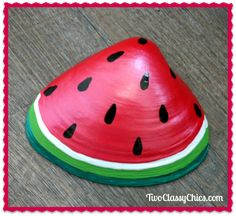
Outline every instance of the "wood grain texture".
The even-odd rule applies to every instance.
[[[205,9],[139,8],[134,9],[110,8],[63,8],[10,8],[9,13],[9,206],[183,206],[182,202],[149,202],[146,197],[147,192],[159,195],[166,193],[173,195],[184,195],[188,193],[203,195],[223,195],[223,202],[189,202],[184,206],[227,206],[227,97],[227,9]],[[200,167],[186,176],[176,181],[161,185],[137,188],[127,187],[114,187],[93,183],[68,174],[36,153],[29,144],[25,135],[24,127],[27,110],[39,91],[50,81],[75,64],[92,54],[120,40],[137,35],[143,36],[152,40],[158,44],[169,64],[183,79],[191,88],[197,96],[207,115],[210,127],[210,150],[207,158]]]

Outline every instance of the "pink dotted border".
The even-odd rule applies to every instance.
[[[57,211],[61,212],[66,211],[90,211],[88,212],[97,211],[101,212],[106,211],[112,212],[113,211],[120,211],[118,212],[127,211],[131,212],[134,211],[169,211],[167,212],[177,211],[181,212],[186,211],[190,212],[195,211],[201,212],[202,211],[218,211],[216,212],[226,211],[231,212],[233,203],[232,198],[232,154],[232,96],[232,57],[232,35],[232,4],[224,3],[189,3],[160,3],[140,3],[142,4],[134,3],[91,3],[55,3],[29,3],[5,3],[4,12],[4,83],[4,142],[5,144],[3,149],[4,153],[4,211],[18,211],[22,212],[27,211],[51,211],[49,212]],[[173,207],[169,206],[161,207],[41,207],[37,206],[33,207],[10,207],[8,204],[8,9],[15,7],[23,8],[28,7],[92,7],[141,7],[166,7],[173,8],[171,7],[208,8],[228,8],[228,205],[224,207]]]

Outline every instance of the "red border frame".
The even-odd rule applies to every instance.
[[[87,3],[41,3],[21,3],[5,3],[4,12],[4,144],[4,192],[4,204],[3,211],[22,211],[20,212],[28,211],[61,211],[59,212],[66,211],[89,211],[91,212],[96,210],[101,212],[104,211],[135,211],[170,211],[168,212],[177,211],[199,211],[197,212],[204,211],[219,211],[217,212],[226,211],[231,212],[233,203],[232,198],[232,155],[233,157],[232,148],[232,79],[232,31],[232,4],[224,3],[216,4],[218,3],[189,3],[191,4],[185,3],[170,3],[172,4],[164,3],[150,3],[152,4],[144,3],[139,4],[137,3],[110,3],[91,3],[93,4]],[[160,7],[187,7],[194,8],[198,7],[203,8],[228,8],[228,205],[224,207],[154,207],[25,207],[10,207],[8,204],[8,9],[14,7],[87,7]]]

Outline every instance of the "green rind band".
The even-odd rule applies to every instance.
[[[208,150],[208,146],[205,147],[205,148],[195,160],[190,164],[183,169],[180,170],[171,174],[162,176],[149,178],[139,179],[125,179],[109,177],[94,174],[94,173],[85,172],[81,170],[69,165],[53,155],[41,146],[35,138],[30,128],[29,121],[28,117],[27,119],[26,126],[26,134],[33,148],[41,155],[64,170],[72,174],[85,179],[95,182],[104,184],[108,184],[116,186],[147,186],[164,183],[175,180],[185,175],[194,169],[199,166],[199,165],[205,158],[207,154]]]
[[[44,135],[41,131],[37,123],[35,112],[32,105],[28,113],[27,122],[27,126],[26,130],[31,132],[38,144],[42,146],[45,150],[55,157],[61,160],[60,161],[80,170],[86,172],[93,173],[97,175],[116,178],[127,179],[138,179],[156,177],[160,176],[167,175],[176,171],[184,168],[193,162],[201,153],[206,147],[208,143],[209,132],[207,128],[206,132],[203,138],[198,145],[190,154],[183,158],[171,164],[166,165],[154,168],[147,169],[141,170],[120,170],[100,167],[93,165],[87,163],[73,158],[63,152],[59,149],[54,146]]]

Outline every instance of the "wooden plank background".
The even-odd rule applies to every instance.
[[[223,195],[223,202],[189,202],[184,206],[227,206],[227,200],[227,66],[227,9],[221,8],[196,9],[186,8],[125,8],[113,8],[108,9],[102,8],[10,8],[9,13],[9,206],[182,206],[182,202],[149,202],[145,197],[147,193],[153,193],[159,195],[166,193],[173,195],[184,195],[188,193],[203,195]],[[210,151],[204,163],[197,169],[186,176],[173,182],[161,185],[140,188],[107,186],[90,182],[68,174],[36,153],[29,144],[25,136],[24,124],[27,110],[41,88],[61,73],[88,56],[120,40],[138,35],[151,39],[158,44],[171,67],[183,78],[197,96],[205,111],[209,121],[210,129]]]

